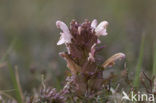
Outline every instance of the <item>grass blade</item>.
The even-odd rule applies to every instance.
[[[8,64],[8,68],[9,67],[10,74],[13,84],[14,87],[16,91],[16,96],[18,103],[24,103],[23,100],[24,99],[23,96],[22,90],[20,85],[19,78],[17,70],[16,69],[15,74],[12,66],[9,62]]]
[[[0,63],[3,63],[13,48],[16,42],[16,37],[11,43],[6,52],[2,57],[0,60]]]
[[[19,91],[20,95],[22,99],[22,101],[24,101],[24,97],[22,89],[20,83],[19,76],[18,69],[19,68],[15,67],[15,72],[16,80]]]
[[[144,50],[145,38],[145,34],[143,34],[142,37],[141,44],[140,48],[139,57],[137,61],[136,72],[135,77],[133,83],[134,87],[139,87],[139,82],[140,84],[139,80],[141,69],[143,58]]]
[[[0,94],[12,100],[16,101],[17,100],[13,97],[2,91],[0,91]]]

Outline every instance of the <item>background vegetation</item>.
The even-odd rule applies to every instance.
[[[106,47],[101,54],[105,60],[113,54],[121,51],[126,54],[127,62],[127,66],[133,78],[135,74],[136,68],[143,70],[150,75],[156,73],[154,59],[154,44],[156,37],[156,12],[155,14],[156,6],[155,7],[156,0],[90,0],[26,0],[1,0],[0,3],[0,90],[11,90],[8,94],[12,94],[16,91],[12,90],[16,87],[16,83],[14,87],[14,85],[11,78],[15,78],[11,74],[9,70],[10,65],[18,68],[21,85],[24,93],[31,93],[34,89],[39,87],[41,83],[41,74],[46,74],[46,83],[50,86],[56,87],[57,89],[61,88],[66,75],[66,69],[67,69],[65,61],[57,54],[65,49],[63,46],[55,46],[59,38],[59,31],[55,25],[56,20],[62,20],[68,24],[73,18],[81,22],[85,19],[93,20],[95,17],[99,22],[106,19],[109,23],[108,32],[109,35],[100,39]],[[140,48],[141,43],[141,39],[143,34],[145,34],[144,47]],[[144,55],[139,58],[139,54]],[[140,49],[142,51],[140,54]],[[137,72],[141,70],[137,70]]]

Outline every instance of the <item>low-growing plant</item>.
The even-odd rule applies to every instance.
[[[155,91],[156,87],[156,79],[148,77],[144,72],[141,72],[141,64],[143,55],[144,37],[142,42],[140,58],[139,57],[138,63],[137,70],[135,78],[129,78],[128,72],[125,61],[126,57],[124,53],[119,53],[115,54],[109,58],[105,61],[98,56],[98,52],[102,50],[106,46],[100,46],[101,42],[99,38],[107,35],[107,29],[108,23],[107,21],[103,21],[98,24],[96,19],[91,22],[89,20],[85,20],[83,23],[79,23],[73,19],[70,24],[69,28],[65,23],[61,21],[57,21],[56,24],[57,28],[61,29],[63,31],[59,34],[61,35],[57,45],[65,44],[67,51],[61,52],[60,51],[59,55],[64,58],[67,64],[69,71],[65,81],[64,87],[59,91],[54,88],[47,86],[43,78],[42,82],[42,86],[39,92],[35,92],[33,96],[29,97],[24,97],[22,92],[20,86],[18,75],[16,70],[16,77],[13,73],[11,66],[10,67],[11,74],[14,82],[15,89],[19,90],[16,92],[17,98],[17,102],[15,99],[9,102],[16,103],[16,102],[23,103],[21,102],[30,103],[125,103],[124,99],[131,100],[127,97],[123,97],[123,95],[129,96],[131,91],[135,93],[141,93],[138,91],[143,89],[137,88],[139,87],[138,82],[139,81],[144,89],[143,92],[152,94],[156,95]],[[122,59],[124,62],[124,67],[121,71],[116,73],[116,71],[111,69],[117,61],[121,61]],[[0,103],[4,103],[5,102],[0,95]],[[127,91],[128,95],[124,92],[122,91]],[[126,85],[126,89],[122,88]],[[142,102],[146,103],[143,100]]]
[[[102,21],[98,26],[97,24],[97,20],[93,20],[92,22],[86,20],[81,24],[74,20],[70,23],[70,28],[68,28],[66,24],[64,22],[60,21],[56,21],[56,26],[62,30],[61,34],[60,39],[57,44],[58,45],[66,44],[65,45],[67,49],[67,52],[64,52],[58,53],[66,60],[67,64],[68,69],[69,67],[70,73],[68,77],[67,75],[66,82],[66,83],[64,87],[59,93],[53,92],[52,91],[52,95],[48,88],[48,90],[45,90],[45,95],[42,90],[42,93],[40,94],[44,94],[44,96],[42,95],[40,101],[42,101],[52,103],[52,101],[55,103],[57,100],[57,103],[65,103],[69,102],[74,103],[93,103],[100,102],[101,97],[104,93],[104,90],[110,82],[109,81],[116,76],[115,75],[112,71],[106,76],[103,75],[106,68],[107,68],[115,64],[115,61],[120,60],[125,58],[125,54],[121,53],[118,53],[114,55],[108,59],[103,63],[103,60],[100,60],[96,55],[98,52],[104,48],[104,46],[97,46],[102,42],[98,39],[102,36],[106,36],[107,34],[106,30],[107,28],[108,22],[106,21]]]

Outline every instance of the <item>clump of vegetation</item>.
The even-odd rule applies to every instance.
[[[12,74],[12,76],[17,83],[14,84],[18,92],[18,100],[13,100],[13,103],[19,102],[38,103],[113,103],[121,103],[125,100],[122,99],[122,89],[128,93],[133,90],[136,94],[140,88],[138,88],[139,80],[143,84],[144,92],[156,94],[155,91],[155,81],[154,76],[151,80],[144,72],[141,72],[140,69],[141,61],[143,53],[140,54],[140,58],[138,62],[136,77],[134,81],[129,77],[125,61],[126,57],[124,53],[119,53],[115,54],[106,60],[105,61],[97,55],[100,51],[106,46],[101,46],[101,41],[98,39],[102,36],[107,36],[107,30],[108,21],[103,21],[98,24],[96,20],[91,21],[86,20],[81,24],[74,20],[70,24],[70,29],[64,22],[60,21],[56,21],[56,26],[62,30],[61,34],[60,39],[57,44],[58,45],[65,44],[67,52],[62,52],[58,54],[64,58],[67,63],[67,67],[69,68],[69,72],[66,78],[64,87],[60,91],[56,91],[56,89],[49,87],[42,80],[42,87],[39,92],[34,93],[34,96],[30,97],[24,97],[22,92],[20,88],[18,77],[17,77]],[[120,72],[116,73],[116,71],[111,69],[109,70],[117,61],[124,61],[124,68]],[[4,103],[4,101],[0,95],[0,102]],[[143,44],[140,49],[143,50]],[[123,87],[126,86],[126,91]],[[149,85],[146,83],[149,82]]]

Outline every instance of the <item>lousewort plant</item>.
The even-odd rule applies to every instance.
[[[136,88],[133,84],[133,79],[129,78],[128,73],[126,69],[126,62],[124,66],[124,70],[117,73],[114,73],[117,71],[110,71],[111,67],[119,60],[119,61],[125,58],[125,54],[121,53],[115,54],[109,58],[105,62],[96,54],[106,46],[98,46],[102,42],[98,39],[102,36],[107,36],[107,31],[108,21],[103,21],[98,24],[96,20],[91,21],[86,20],[81,24],[73,20],[70,24],[69,28],[65,23],[61,21],[57,21],[56,24],[57,28],[61,29],[63,31],[59,34],[61,35],[57,45],[65,44],[67,50],[58,54],[65,59],[67,63],[68,70],[69,72],[66,78],[64,87],[58,93],[55,88],[51,88],[46,86],[43,77],[42,83],[42,87],[39,93],[34,91],[34,96],[31,97],[22,95],[22,92],[18,93],[22,96],[21,100],[17,100],[11,97],[4,93],[1,93],[0,97],[0,103],[5,103],[5,99],[1,95],[4,95],[9,98],[8,103],[122,103],[123,101],[132,102],[142,101],[147,102],[155,101],[156,89],[156,81],[155,77],[151,78],[146,75],[147,74],[141,71],[140,80],[141,85],[143,88]],[[117,84],[111,85],[116,78],[118,80]],[[15,78],[15,82],[20,80]],[[17,88],[19,87],[20,83],[18,82]],[[127,88],[123,88],[122,84],[123,85]]]
[[[80,102],[92,102],[90,103],[96,102],[98,97],[101,92],[101,90],[105,88],[104,84],[105,85],[109,79],[113,78],[114,74],[110,74],[107,78],[103,78],[103,73],[105,69],[106,68],[113,65],[114,64],[116,60],[125,58],[125,54],[121,53],[118,53],[114,55],[103,63],[102,63],[96,55],[105,46],[98,47],[96,46],[102,42],[98,39],[102,36],[106,36],[107,34],[107,30],[108,22],[106,21],[102,21],[102,22],[98,24],[96,19],[91,22],[87,20],[86,20],[81,24],[74,20],[70,23],[70,25],[69,29],[65,23],[61,21],[57,21],[56,24],[57,28],[61,29],[63,31],[59,34],[61,35],[59,40],[56,45],[60,45],[65,44],[66,48],[67,48],[67,52],[63,52],[59,53],[66,61],[67,63],[67,67],[68,67],[70,71],[70,75],[68,76],[66,80],[66,84],[60,94],[66,98],[65,100],[71,99],[71,101]]]
[[[105,72],[106,68],[110,67],[110,66],[114,65],[117,60],[120,60],[125,58],[125,54],[121,53],[118,53],[107,59],[104,63],[96,54],[104,48],[106,46],[97,46],[102,42],[98,39],[102,36],[106,36],[107,34],[107,30],[108,22],[106,21],[102,21],[102,22],[98,24],[96,19],[91,22],[87,20],[86,20],[81,24],[76,21],[73,20],[70,24],[70,25],[69,29],[68,27],[65,23],[61,21],[57,21],[56,24],[57,28],[61,29],[63,31],[59,34],[61,35],[59,40],[56,45],[60,45],[65,44],[67,51],[59,53],[59,55],[65,59],[67,63],[67,67],[69,68],[70,72],[66,79],[63,89],[58,92],[57,92],[55,88],[50,88],[45,86],[44,80],[42,80],[42,87],[40,91],[40,93],[36,92],[34,93],[35,95],[31,97],[23,97],[22,102],[27,101],[24,103],[99,103],[103,102],[105,103],[107,99],[109,98],[105,99],[99,96],[108,94],[107,93],[102,91],[106,90],[113,93],[113,88],[109,87],[108,86],[112,78],[117,77],[112,73],[114,72],[109,73]],[[17,103],[16,100],[11,102],[9,103]],[[127,74],[126,72],[121,74],[123,74],[123,75]],[[1,95],[0,97],[0,103],[1,101]]]
[[[97,45],[101,43],[99,39],[100,36],[106,36],[107,34],[107,30],[108,23],[107,21],[103,21],[97,25],[97,20],[93,20],[92,22],[86,20],[81,24],[76,21],[73,20],[70,24],[70,25],[69,29],[68,27],[65,23],[61,21],[57,21],[56,24],[57,28],[61,29],[63,31],[59,34],[61,35],[59,40],[56,45],[60,45],[65,44],[67,50],[68,51],[59,53],[59,55],[65,59],[67,63],[67,67],[69,68],[70,72],[71,73],[67,76],[64,88],[57,93],[55,89],[48,88],[44,85],[41,91],[38,99],[33,99],[29,102],[32,103],[83,103],[96,103],[99,101],[104,101],[100,99],[100,95],[104,92],[102,92],[106,87],[109,82],[109,80],[113,78],[115,74],[111,73],[109,75],[105,76],[104,75],[105,68],[112,66],[115,62],[116,60],[120,60],[124,58],[125,58],[125,54],[121,53],[118,53],[114,55],[104,62],[97,57],[96,54],[106,46],[97,47]]]

